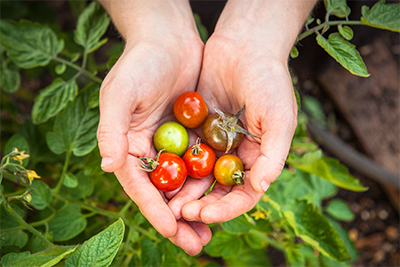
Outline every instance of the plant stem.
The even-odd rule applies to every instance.
[[[38,231],[32,226],[23,220],[15,210],[9,205],[4,205],[4,206],[9,213],[13,215],[16,220],[20,223],[20,225],[29,231],[42,241],[46,246],[47,247],[55,247],[55,245],[48,240]]]
[[[87,70],[86,70],[79,66],[66,60],[62,58],[56,57],[52,57],[53,60],[64,64],[74,69],[79,71],[79,72],[83,74],[87,77],[100,84],[102,83],[102,80],[94,75],[94,74]]]
[[[65,160],[61,175],[60,179],[57,184],[55,188],[53,189],[55,193],[58,193],[63,183],[63,181],[65,177],[66,173],[68,169],[69,162],[71,154],[71,152],[69,151],[67,151]]]
[[[306,31],[299,35],[296,40],[296,43],[302,40],[315,32],[320,30],[324,28],[326,26],[345,25],[362,25],[364,24],[360,21],[346,21],[342,20],[340,21],[329,21],[325,22]]]
[[[129,200],[127,202],[121,210],[120,210],[119,214],[122,216],[126,215],[125,214],[131,206],[133,203],[133,201]]]

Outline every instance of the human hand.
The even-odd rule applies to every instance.
[[[236,4],[241,2],[235,1],[232,5],[228,3],[214,33],[207,43],[205,48],[202,71],[197,91],[205,97],[209,104],[211,99],[220,110],[235,114],[245,104],[245,111],[241,118],[249,132],[261,137],[261,141],[252,137],[247,136],[239,147],[231,152],[238,155],[243,161],[246,174],[244,190],[239,185],[231,186],[226,186],[216,183],[211,193],[197,200],[193,196],[195,192],[204,192],[210,184],[204,181],[202,187],[184,187],[169,204],[175,215],[180,215],[187,220],[209,223],[228,221],[248,211],[254,207],[268,187],[279,175],[283,169],[297,123],[297,105],[287,64],[288,55],[303,21],[313,5],[311,0],[308,6],[302,6],[306,12],[297,15],[298,25],[289,31],[280,33],[277,28],[287,29],[290,25],[277,25],[282,21],[270,19],[268,25],[262,25],[262,18],[248,18],[246,12],[262,9],[262,6],[256,7],[250,3],[251,8],[237,8]],[[285,4],[276,2],[269,2],[269,8],[286,9]],[[277,11],[277,15],[286,14]],[[297,20],[295,16],[290,19]],[[213,178],[207,178],[210,182]]]
[[[175,98],[183,92],[195,89],[199,74],[202,60],[203,44],[199,37],[189,7],[188,16],[181,6],[175,8],[161,0],[158,6],[153,0],[147,3],[141,2],[127,1],[125,6],[119,2],[112,6],[113,2],[107,0],[104,4],[112,16],[113,12],[119,16],[114,17],[114,22],[126,39],[126,47],[120,58],[105,78],[100,91],[100,120],[98,130],[98,140],[102,161],[103,170],[115,173],[122,186],[131,199],[136,203],[143,214],[155,228],[160,233],[192,255],[199,253],[204,245],[211,239],[211,233],[209,227],[203,223],[189,222],[182,220],[176,220],[167,204],[169,195],[157,190],[151,182],[147,173],[134,166],[139,165],[138,157],[154,157],[156,153],[152,140],[155,130],[164,122],[173,120],[172,104]],[[124,15],[136,18],[127,27]],[[136,31],[131,32],[129,27],[139,26]],[[146,5],[156,5],[151,7],[151,12],[143,12],[150,7]],[[178,15],[184,16],[180,21]],[[173,21],[168,15],[173,16]]]

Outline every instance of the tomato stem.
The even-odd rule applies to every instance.
[[[153,159],[154,158],[139,157],[139,161],[141,166],[136,165],[136,167],[142,170],[147,172],[151,172],[155,170],[159,164],[158,161],[160,155],[164,150],[165,149],[161,149],[157,154],[155,158]]]

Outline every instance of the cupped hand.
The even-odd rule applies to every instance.
[[[167,205],[168,200],[163,192],[157,190],[151,182],[147,173],[136,167],[139,163],[137,157],[154,157],[156,153],[152,140],[155,130],[164,122],[173,120],[172,106],[175,99],[182,92],[195,89],[198,79],[202,59],[203,45],[200,39],[181,40],[174,42],[171,36],[167,42],[149,39],[127,44],[125,50],[120,58],[105,78],[100,91],[100,121],[98,129],[98,142],[102,160],[102,170],[115,173],[125,191],[138,206],[143,214],[160,233],[182,248],[190,254],[197,254],[209,240],[211,236],[208,226],[200,223],[187,223],[183,220],[177,221]]]
[[[184,187],[169,204],[173,211],[181,210],[181,215],[188,220],[210,223],[228,221],[252,209],[272,182],[277,178],[283,169],[297,123],[297,105],[287,64],[287,58],[280,58],[269,51],[267,47],[255,40],[246,41],[219,35],[215,33],[208,41],[205,48],[202,70],[198,87],[198,92],[205,97],[210,108],[213,104],[222,111],[236,114],[245,104],[245,112],[240,118],[249,132],[262,138],[261,140],[246,136],[240,146],[230,153],[236,154],[243,161],[246,174],[244,190],[240,185],[226,186],[216,183],[211,193],[197,200],[193,197],[208,189],[209,183],[203,181],[204,187],[199,186],[193,187],[189,191]]]

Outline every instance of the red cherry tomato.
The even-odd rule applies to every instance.
[[[222,184],[231,186],[236,184],[240,185],[244,185],[244,180],[243,180],[245,176],[243,164],[239,157],[231,154],[225,154],[218,159],[215,164],[214,169],[214,175],[217,181]]]
[[[180,157],[173,153],[168,152],[164,152],[159,155],[157,167],[149,174],[152,182],[159,190],[166,191],[172,191],[182,186],[186,179],[187,175],[187,168],[184,162]]]
[[[213,169],[216,160],[216,156],[213,150],[208,146],[204,144],[200,143],[200,138],[198,138],[195,145],[191,146],[185,153],[183,157],[183,161],[184,161],[187,167],[188,173],[189,176],[195,178],[201,178],[205,177],[211,173]]]
[[[195,128],[200,126],[208,116],[208,109],[206,104],[203,98],[199,93],[193,91],[189,91],[183,93],[175,100],[173,108],[174,114],[178,121],[183,125],[188,128]]]

